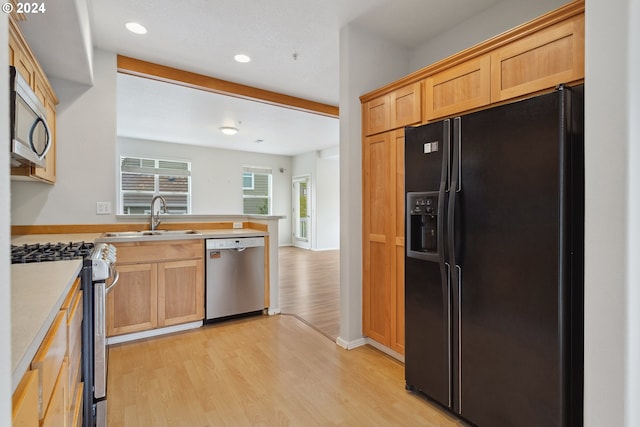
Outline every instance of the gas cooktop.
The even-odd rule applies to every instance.
[[[78,242],[35,244],[11,245],[11,264],[67,260],[89,258],[94,247],[92,242],[82,242]]]

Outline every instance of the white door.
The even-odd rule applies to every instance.
[[[293,177],[292,204],[292,216],[293,220],[292,225],[293,228],[292,233],[294,246],[309,249],[311,248],[311,205],[310,182],[310,176]]]

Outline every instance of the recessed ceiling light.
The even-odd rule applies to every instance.
[[[226,126],[225,127],[221,127],[219,128],[222,133],[226,135],[235,135],[238,131],[238,129],[234,127],[230,127]]]
[[[243,63],[247,63],[251,61],[251,58],[248,56],[244,54],[238,54],[234,56],[234,59],[238,62]]]
[[[147,33],[147,29],[142,25],[136,22],[129,22],[125,24],[125,25],[128,30],[136,34],[145,34]]]

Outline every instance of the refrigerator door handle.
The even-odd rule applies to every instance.
[[[458,412],[462,413],[462,392],[461,394],[462,386],[462,356],[461,358],[462,350],[462,341],[461,318],[461,312],[462,304],[461,306],[462,283],[462,267],[459,265],[455,265],[456,287],[457,300],[456,303],[458,308],[457,313],[457,342],[457,370],[458,376],[457,395],[457,408]]]
[[[456,183],[455,188],[457,189],[454,191],[458,192],[462,191],[462,178],[461,180],[462,173],[461,171],[462,167],[462,163],[461,159],[462,155],[461,150],[461,117],[456,117],[454,120],[454,132],[455,138],[454,145],[455,143],[454,151],[456,152],[455,156],[455,160],[457,163],[457,175],[455,179]]]
[[[451,180],[451,189],[456,189],[455,192],[451,191],[448,202],[447,223],[447,244],[449,255],[448,261],[452,266],[456,266],[455,235],[455,213],[457,193],[461,191],[461,187],[459,182],[460,178],[460,170],[461,166],[460,157],[460,148],[461,144],[460,129],[461,118],[457,116],[454,120],[454,142],[452,146],[451,165],[452,163]]]
[[[451,138],[450,134],[451,130],[450,125],[450,119],[443,120],[443,136],[444,154],[443,167],[445,168],[443,172],[446,172],[446,178],[444,179],[446,186],[445,192],[449,192],[451,188],[451,166],[450,145]]]

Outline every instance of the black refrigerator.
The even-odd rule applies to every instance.
[[[483,427],[582,426],[583,343],[584,155],[583,145],[584,87],[576,87],[560,86],[550,93],[423,126],[405,128],[405,196],[406,208],[405,243],[405,376],[407,389],[422,394],[472,424]]]

